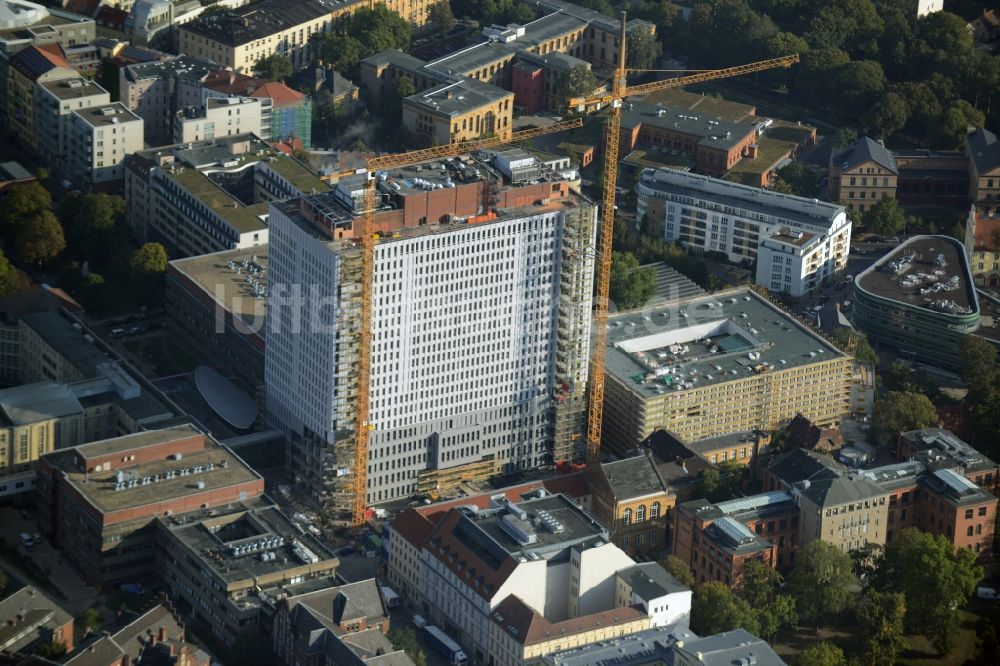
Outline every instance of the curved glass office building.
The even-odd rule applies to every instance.
[[[910,239],[882,258],[858,276],[855,283],[854,324],[866,333],[875,348],[892,347],[902,357],[952,370],[960,370],[958,350],[962,336],[980,329],[980,306],[963,246],[957,240],[944,236],[918,236]]]

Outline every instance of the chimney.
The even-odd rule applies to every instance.
[[[149,629],[147,629],[148,642],[150,646],[155,646],[157,643],[157,636]]]
[[[166,630],[165,626],[161,625],[158,630],[158,638],[161,642],[166,640],[167,639]]]

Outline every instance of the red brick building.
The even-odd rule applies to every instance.
[[[782,490],[715,504],[703,499],[682,503],[674,512],[672,553],[690,566],[698,582],[716,580],[731,586],[738,586],[743,563],[751,558],[758,559],[775,568],[788,569],[794,562],[794,553],[798,545],[799,522],[798,509],[791,494]]]
[[[156,571],[153,530],[148,529],[155,518],[223,506],[262,495],[265,481],[239,458],[193,426],[185,425],[153,431],[148,431],[56,451],[40,458],[37,468],[37,486],[40,529],[83,574],[89,584],[99,587],[142,580]]]

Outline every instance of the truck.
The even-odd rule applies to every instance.
[[[382,585],[381,588],[382,594],[386,602],[387,608],[395,608],[399,606],[401,601],[399,595],[390,587]]]
[[[467,657],[462,649],[456,642],[440,629],[433,625],[429,625],[424,628],[426,638],[428,643],[441,654],[448,658],[449,662],[453,666],[467,666],[469,662]]]

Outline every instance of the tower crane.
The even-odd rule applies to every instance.
[[[375,216],[376,175],[379,170],[406,166],[442,157],[453,157],[472,151],[534,138],[538,136],[579,128],[584,124],[580,117],[545,126],[518,131],[497,136],[452,143],[403,153],[379,156],[367,160],[365,168],[333,174],[330,180],[353,175],[365,175],[364,206],[361,218],[355,221],[356,228],[353,237],[359,244],[361,251],[361,294],[357,325],[358,337],[357,397],[354,439],[354,454],[350,513],[352,525],[364,524],[367,501],[367,477],[369,433],[375,426],[369,423],[372,321],[372,291],[374,276]]]
[[[607,322],[612,253],[612,245],[621,122],[621,107],[626,97],[655,92],[711,80],[732,77],[782,67],[786,68],[800,61],[797,54],[723,69],[703,71],[689,75],[630,86],[627,82],[627,73],[644,71],[626,68],[626,17],[624,11],[621,16],[618,62],[611,83],[610,91],[596,95],[571,98],[568,103],[570,110],[582,112],[589,108],[611,106],[606,123],[604,137],[604,173],[602,187],[600,241],[597,254],[596,289],[594,308],[594,349],[591,356],[589,373],[590,381],[588,400],[587,462],[598,460],[603,414],[605,349],[607,342]]]

